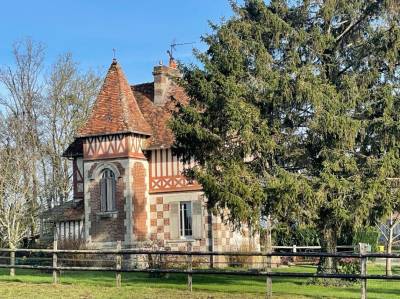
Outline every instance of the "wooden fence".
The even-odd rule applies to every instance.
[[[15,269],[24,269],[45,270],[52,271],[54,285],[59,283],[59,279],[60,271],[98,271],[115,272],[116,276],[116,286],[121,287],[121,273],[131,272],[152,273],[178,273],[187,275],[187,285],[189,290],[192,291],[193,276],[198,274],[205,275],[229,275],[252,276],[262,276],[266,278],[266,298],[272,298],[272,278],[277,277],[312,278],[339,279],[355,279],[360,281],[360,298],[366,299],[367,294],[367,280],[385,279],[390,280],[400,280],[400,275],[371,275],[367,274],[367,262],[368,258],[400,258],[400,254],[392,254],[366,253],[367,244],[360,244],[357,253],[340,252],[336,253],[312,252],[272,252],[268,253],[264,252],[192,252],[190,242],[187,251],[144,250],[134,249],[122,249],[119,241],[116,249],[102,250],[89,249],[81,250],[69,250],[57,248],[57,242],[54,242],[54,249],[0,249],[0,253],[9,255],[10,263],[0,263],[0,268],[5,268],[10,269],[10,273],[15,273]],[[272,265],[271,261],[273,257],[295,257],[312,258],[317,259],[330,257],[339,259],[344,258],[357,259],[362,273],[356,274],[326,273],[312,273],[276,272],[272,271]],[[255,269],[241,269],[237,270],[217,268],[200,269],[193,266],[193,257],[197,256],[215,257],[219,256],[228,257],[256,257],[261,258],[263,267]],[[126,255],[130,256],[149,255],[157,255],[165,257],[172,256],[177,256],[186,257],[186,268],[152,268],[148,267],[140,268],[123,267],[122,259]],[[92,266],[88,267],[84,266],[70,266],[60,265],[59,260],[59,255],[80,255],[78,254],[91,255],[111,255],[114,259],[114,266]],[[46,254],[52,256],[52,265],[35,265],[19,264],[15,263],[15,256],[23,254]]]
[[[293,245],[291,246],[272,246],[272,249],[276,251],[284,250],[288,250],[294,252],[294,253],[300,250],[300,251],[303,250],[313,251],[320,250],[323,248],[320,246],[305,246]],[[354,251],[359,246],[355,245],[337,245],[336,248],[338,252],[342,251]]]

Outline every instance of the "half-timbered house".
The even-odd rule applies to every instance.
[[[100,247],[114,246],[120,240],[125,247],[140,246],[145,242],[156,242],[173,250],[184,250],[188,241],[193,242],[193,250],[209,251],[224,250],[238,250],[244,243],[256,249],[259,247],[257,238],[247,231],[234,231],[217,215],[213,215],[209,211],[200,185],[194,181],[188,181],[182,173],[185,168],[193,166],[193,162],[184,165],[172,152],[173,134],[167,126],[175,100],[184,103],[189,101],[183,90],[175,84],[173,78],[179,75],[175,62],[171,60],[168,66],[160,65],[153,68],[154,82],[134,85],[129,85],[119,64],[113,60],[87,122],[80,128],[74,141],[65,151],[64,156],[72,160],[73,170],[73,200],[51,210],[50,218],[60,240],[83,240],[93,246]]]

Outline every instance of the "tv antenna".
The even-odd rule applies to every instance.
[[[170,48],[167,52],[169,56],[170,60],[174,60],[174,56],[173,55],[174,51],[176,51],[176,47],[178,46],[191,45],[196,43],[197,42],[193,42],[177,43],[174,39],[170,45]]]

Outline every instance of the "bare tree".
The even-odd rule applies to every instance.
[[[386,249],[386,253],[391,254],[393,245],[400,243],[400,215],[398,212],[395,213],[391,212],[386,222],[384,222],[378,225],[377,226],[385,240]],[[387,257],[386,262],[386,275],[392,275],[392,259]]]
[[[29,192],[29,198],[25,198],[25,204],[33,216],[38,207],[38,195],[40,191],[40,184],[37,172],[40,155],[40,138],[39,133],[40,117],[38,109],[43,98],[41,92],[42,86],[40,82],[43,68],[44,52],[44,48],[42,44],[36,43],[29,39],[15,43],[13,47],[14,67],[8,66],[0,68],[0,81],[4,86],[7,92],[6,96],[0,99],[0,103],[5,107],[7,116],[13,125],[8,129],[13,132],[8,137],[13,145],[14,149],[20,153],[24,163],[23,181],[24,189],[31,188],[31,192]],[[30,232],[33,236],[37,227],[36,217],[28,217],[31,221]]]
[[[72,141],[77,129],[87,117],[91,106],[98,92],[101,82],[99,78],[92,70],[84,73],[79,72],[77,63],[73,61],[71,53],[67,53],[59,57],[57,61],[51,68],[50,72],[45,81],[46,93],[41,112],[43,120],[43,125],[42,152],[43,156],[42,163],[42,175],[44,183],[44,196],[48,207],[55,205],[61,204],[69,198],[72,186],[70,181],[71,175],[71,164],[64,158],[62,158],[62,153]]]
[[[0,234],[3,243],[12,249],[16,248],[23,238],[28,236],[31,229],[31,225],[37,215],[37,210],[32,210],[32,206],[29,204],[32,198],[33,186],[33,182],[30,178],[26,176],[26,169],[30,168],[31,161],[29,160],[23,148],[16,146],[16,143],[6,134],[6,138],[2,140],[2,144],[0,152]],[[7,121],[7,123],[3,123],[2,129],[7,132],[2,131],[2,137],[7,133],[10,135],[19,130],[19,121],[10,117]],[[11,263],[15,265],[15,253],[11,253]],[[14,268],[9,271],[11,275],[15,275]]]
[[[10,212],[25,209],[29,212],[29,217],[24,213],[24,221],[30,221],[29,235],[36,235],[39,224],[38,211],[39,207],[48,208],[62,203],[70,198],[71,188],[71,166],[66,159],[61,157],[64,150],[73,139],[76,130],[86,118],[101,84],[99,77],[94,71],[80,72],[77,63],[73,61],[71,54],[61,55],[55,63],[48,69],[44,66],[44,46],[29,39],[13,44],[14,65],[0,67],[0,83],[4,88],[5,94],[0,97],[1,110],[4,114],[3,119],[3,124],[0,129],[0,151],[4,151],[6,147],[13,152],[15,159],[19,159],[21,164],[17,166],[23,169],[17,190],[26,190],[22,203],[23,207],[15,204],[9,205]],[[21,224],[15,223],[19,233],[21,228]],[[9,188],[9,182],[4,180],[5,187]]]

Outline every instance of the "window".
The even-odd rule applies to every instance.
[[[115,200],[115,196],[116,182],[114,172],[109,169],[105,169],[102,173],[102,177],[100,181],[101,204],[101,210],[102,212],[106,212],[115,211],[116,209]]]
[[[203,227],[203,216],[202,201],[198,200],[191,200],[179,201],[178,199],[170,198],[173,200],[169,200],[169,212],[169,226],[170,238],[171,240],[188,239],[203,239],[205,231]],[[192,199],[194,197],[190,198],[188,195],[188,199]]]
[[[184,238],[187,237],[192,237],[192,206],[191,202],[180,202],[180,236]]]

